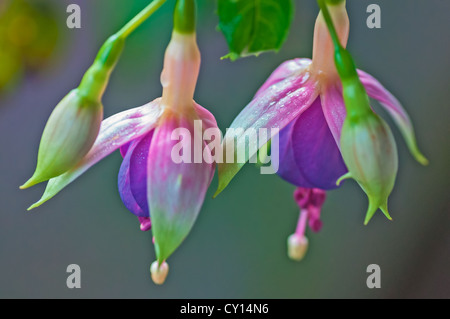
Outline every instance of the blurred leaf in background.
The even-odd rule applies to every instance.
[[[262,0],[258,1],[236,0],[218,0],[218,4],[219,28],[224,35],[228,44],[230,52],[226,57],[232,60],[251,55],[257,55],[266,51],[278,51],[281,47],[287,37],[293,15],[293,4],[291,0]]]
[[[56,47],[58,40],[58,36],[57,19],[53,10],[42,1],[34,0],[4,0],[0,4],[0,92],[12,90],[15,86],[23,77],[26,71],[36,71],[43,67],[48,61]]]

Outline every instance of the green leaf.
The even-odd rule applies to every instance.
[[[219,28],[224,35],[228,44],[230,52],[223,58],[229,58],[232,60],[251,55],[256,55],[268,51],[278,51],[281,47],[287,36],[292,18],[293,14],[293,7],[292,0],[218,0]]]

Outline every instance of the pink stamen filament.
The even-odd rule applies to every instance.
[[[305,233],[308,217],[308,210],[306,209],[301,209],[300,214],[298,221],[297,226],[295,233],[299,238],[303,238]]]

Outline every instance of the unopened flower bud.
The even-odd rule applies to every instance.
[[[387,207],[387,200],[394,186],[398,165],[397,150],[393,135],[388,125],[378,116],[372,112],[368,112],[365,116],[351,117],[347,117],[343,126],[341,138],[341,151],[344,160],[349,172],[340,179],[338,183],[345,178],[352,178],[356,180],[368,196],[369,201],[369,205],[364,224],[367,224],[379,207],[389,220],[390,218]]]
[[[103,115],[102,104],[98,101],[93,101],[80,94],[79,89],[74,89],[68,95],[67,94],[55,108],[46,124],[40,143],[36,170],[33,175],[21,188],[27,188],[36,184],[57,176],[63,173],[78,163],[81,159],[89,150],[93,144],[99,131]]]
[[[97,138],[103,116],[103,108],[101,99],[108,83],[110,75],[120,57],[124,44],[124,39],[113,35],[102,46],[93,64],[85,73],[79,87],[68,93],[57,105],[50,116],[44,129],[39,148],[37,166],[33,175],[21,188],[27,188],[60,175],[75,166],[88,152]]]
[[[151,273],[151,277],[154,283],[160,285],[164,283],[169,271],[169,267],[167,263],[163,261],[160,266],[158,261],[154,261],[151,266],[150,269]]]
[[[307,251],[308,247],[308,239],[304,236],[300,237],[299,235],[295,233],[288,237],[287,246],[288,244],[288,255],[290,259],[297,261],[301,261],[304,257]]]

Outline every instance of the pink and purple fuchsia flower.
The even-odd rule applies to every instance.
[[[258,91],[253,99],[234,120],[230,128],[241,127],[245,129],[272,128],[279,128],[279,168],[277,174],[287,181],[297,186],[295,197],[301,211],[297,231],[288,239],[289,255],[294,259],[300,260],[306,251],[307,240],[304,236],[307,220],[313,232],[321,229],[320,210],[325,198],[325,191],[337,188],[340,177],[348,177],[348,169],[341,153],[341,133],[347,113],[343,97],[342,83],[336,69],[334,57],[334,45],[321,12],[316,21],[312,59],[300,58],[286,61],[276,69]],[[401,131],[412,154],[419,163],[426,164],[427,160],[420,152],[417,146],[413,128],[408,115],[396,98],[373,77],[358,69],[359,78],[370,97],[376,99],[391,116]],[[330,7],[332,19],[337,29],[337,33],[343,47],[346,45],[349,32],[349,22],[344,1]],[[243,165],[244,164],[219,164],[219,192],[223,190]],[[394,182],[397,164],[396,149],[394,143],[389,151],[392,158],[383,158],[382,154],[369,154],[376,161],[373,166],[388,166],[392,167],[389,178]],[[389,219],[386,202],[374,204],[369,194],[370,202],[365,225],[379,206]],[[230,138],[225,134],[224,143]],[[264,139],[259,145],[268,142]],[[372,179],[370,183],[379,183]],[[247,160],[254,155],[250,153]],[[386,193],[390,193],[392,186]]]
[[[151,266],[152,279],[158,284],[163,284],[168,272],[167,259],[181,243],[191,230],[200,210],[215,171],[215,165],[211,151],[207,144],[203,140],[200,150],[204,160],[199,162],[194,160],[194,137],[198,135],[203,136],[203,130],[210,128],[217,128],[216,120],[212,114],[193,100],[195,89],[200,67],[200,53],[196,42],[195,25],[181,25],[185,28],[180,33],[175,22],[172,38],[165,53],[164,66],[161,78],[163,89],[162,97],[143,106],[128,110],[112,116],[102,122],[98,136],[90,151],[74,166],[62,174],[50,179],[43,196],[31,209],[40,205],[51,198],[93,165],[119,148],[124,160],[119,171],[118,184],[120,196],[125,206],[138,218],[141,230],[146,231],[152,229],[153,238],[157,259]],[[179,149],[190,154],[187,161],[175,162],[172,155],[174,149]],[[188,133],[178,140],[172,136],[175,131],[181,129]],[[201,127],[194,125],[195,121],[201,121]],[[193,1],[185,1],[192,6]]]

